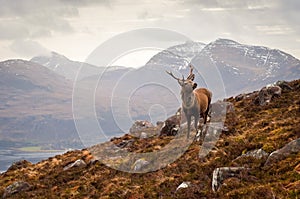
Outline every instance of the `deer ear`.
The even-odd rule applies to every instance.
[[[193,90],[197,87],[197,83],[193,83]]]

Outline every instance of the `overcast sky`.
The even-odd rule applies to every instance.
[[[294,0],[12,0],[11,0],[0,0],[0,61],[12,58],[18,58],[29,59],[38,54],[54,51],[64,55],[73,60],[84,61],[91,52],[103,42],[114,36],[124,32],[140,28],[156,27],[172,30],[185,35],[193,40],[208,43],[220,38],[228,38],[244,44],[261,45],[282,50],[300,59],[300,0]]]

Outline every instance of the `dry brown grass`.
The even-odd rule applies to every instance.
[[[232,98],[227,100],[234,104],[235,112],[228,114],[226,120],[227,131],[222,133],[214,149],[203,159],[199,159],[198,154],[200,147],[199,142],[194,142],[189,148],[184,155],[166,167],[159,170],[142,174],[133,174],[114,170],[106,166],[99,161],[84,168],[75,168],[63,172],[63,167],[80,158],[88,163],[91,159],[91,154],[86,150],[69,152],[41,162],[37,164],[18,170],[10,171],[0,175],[0,196],[4,191],[5,187],[16,181],[23,180],[32,185],[31,190],[12,196],[18,198],[39,198],[43,197],[54,198],[183,198],[277,198],[300,198],[300,152],[293,154],[269,167],[264,167],[264,160],[258,160],[249,158],[233,161],[240,155],[254,149],[263,148],[266,152],[271,152],[280,148],[292,140],[300,137],[300,80],[289,83],[295,90],[283,91],[281,98],[276,98],[269,104],[265,106],[256,106],[252,102],[256,95],[237,102]],[[174,137],[170,137],[139,139],[127,135],[112,141],[117,144],[124,140],[134,139],[132,143],[127,150],[141,153],[159,150],[170,142]],[[225,166],[249,166],[250,171],[234,178],[229,178],[217,193],[211,192],[211,181],[212,173],[215,168]],[[192,183],[191,187],[174,191],[184,180]]]

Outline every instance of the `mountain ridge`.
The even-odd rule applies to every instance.
[[[240,44],[231,40],[224,40],[220,39],[206,45],[200,42],[190,42],[171,47],[153,57],[146,66],[139,69],[122,68],[118,70],[109,70],[86,66],[87,70],[77,76],[79,68],[78,63],[58,54],[53,55],[64,60],[71,61],[71,65],[66,65],[66,71],[70,70],[70,79],[38,63],[27,61],[14,61],[20,69],[10,74],[0,70],[1,82],[0,89],[1,129],[0,136],[17,142],[19,137],[23,140],[34,138],[38,139],[39,134],[43,134],[43,141],[49,141],[56,137],[54,142],[58,142],[60,133],[61,137],[75,139],[77,133],[73,119],[72,106],[72,99],[73,93],[78,87],[73,90],[72,86],[82,86],[83,90],[78,96],[83,103],[78,107],[83,109],[84,113],[92,115],[84,109],[95,103],[95,111],[97,119],[107,136],[112,137],[129,129],[132,124],[132,120],[140,119],[153,120],[160,120],[161,116],[154,112],[153,105],[159,104],[166,109],[161,113],[170,116],[180,106],[179,87],[177,83],[164,72],[171,69],[175,75],[181,76],[181,74],[187,75],[189,71],[188,65],[190,59],[195,68],[196,81],[199,87],[208,87],[213,93],[214,101],[245,92],[255,90],[279,80],[290,80],[300,78],[300,69],[299,60],[285,53],[267,48]],[[34,66],[30,71],[26,70],[26,64]],[[25,77],[20,76],[23,68],[26,73]],[[205,52],[212,53],[212,60]],[[269,71],[271,73],[269,77],[263,80],[267,76]],[[90,92],[91,88],[95,88],[95,92]],[[244,56],[246,48],[248,56]],[[53,68],[58,63],[53,62]],[[18,89],[12,87],[18,85]],[[267,57],[268,53],[273,56]],[[64,129],[61,133],[59,129]],[[52,132],[56,136],[51,136]],[[219,74],[220,78],[216,79]],[[1,63],[9,63],[10,61]]]

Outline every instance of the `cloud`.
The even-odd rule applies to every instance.
[[[42,13],[47,14],[52,13],[53,15],[65,17],[73,17],[79,15],[78,8],[99,5],[106,6],[110,5],[111,1],[107,0],[44,0],[40,1],[32,0],[0,0],[1,7],[0,8],[0,16],[19,16],[24,17]]]
[[[61,2],[56,0],[50,1],[45,0],[41,1],[27,0],[17,0],[13,1],[7,0],[0,0],[1,5],[0,10],[0,16],[3,17],[9,17],[13,16],[24,17],[35,15],[44,14],[48,14],[52,13],[53,15],[64,16],[78,16],[78,11],[76,7],[68,4],[64,4]]]
[[[14,40],[15,38],[19,38],[21,39],[26,38],[30,35],[29,31],[27,27],[21,23],[12,21],[8,21],[4,24],[5,23],[0,23],[0,40]]]
[[[0,35],[0,39],[7,39],[11,40],[28,38],[30,39],[40,37],[50,37],[54,32],[61,33],[70,33],[75,32],[74,28],[71,25],[69,19],[72,18],[79,18],[79,12],[78,8],[82,6],[94,5],[97,1],[90,0],[76,1],[52,0],[53,1],[47,0],[40,1],[32,0],[0,0],[1,7],[0,8],[0,24],[1,30]]]
[[[62,3],[78,7],[84,7],[88,6],[99,5],[110,6],[112,2],[112,0],[60,0],[61,3],[62,1]]]
[[[46,55],[50,54],[50,51],[37,42],[36,41],[28,40],[17,40],[13,42],[10,47],[12,51],[13,51],[19,55],[27,57],[31,57],[39,55]]]
[[[299,22],[300,16],[300,1],[294,0],[287,0],[283,1],[279,1],[279,4],[277,10],[276,9],[277,13],[276,14],[280,16],[282,19],[283,23],[288,24],[299,34],[300,32],[300,26]]]

